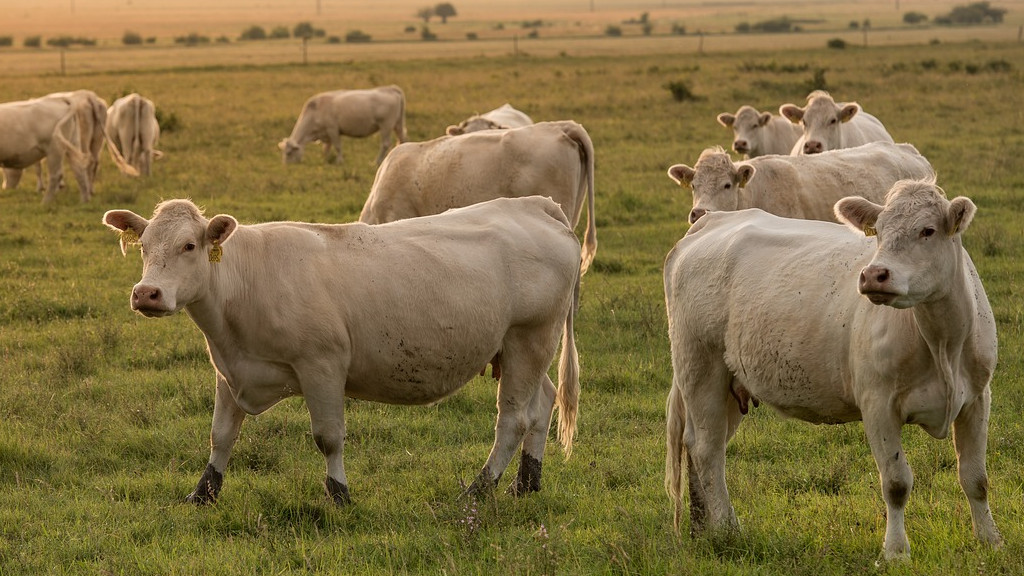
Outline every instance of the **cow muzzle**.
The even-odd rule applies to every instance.
[[[691,225],[696,223],[698,219],[704,216],[707,212],[707,210],[700,208],[695,208],[691,210],[688,220]]]
[[[748,143],[744,140],[734,140],[733,147],[734,151],[740,154],[747,154],[750,150]]]
[[[876,305],[891,305],[899,296],[892,285],[892,274],[890,270],[884,266],[874,265],[869,265],[862,270],[859,276],[858,291]]]
[[[804,143],[803,149],[804,153],[808,155],[822,153],[824,150],[824,144],[820,141],[808,141]]]
[[[131,308],[147,317],[152,317],[165,316],[173,313],[174,309],[168,305],[163,292],[160,288],[142,284],[138,284],[133,288],[131,296]]]

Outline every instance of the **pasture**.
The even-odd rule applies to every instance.
[[[74,88],[90,88],[107,100],[137,90],[179,121],[157,146],[166,153],[148,180],[123,178],[106,158],[92,203],[80,205],[73,182],[53,205],[41,206],[30,172],[17,189],[0,195],[0,574],[666,574],[1014,574],[1024,572],[1024,421],[1024,368],[1021,300],[1024,122],[1021,98],[1024,52],[1015,42],[972,41],[873,48],[683,52],[318,62],[263,65],[233,64],[13,76],[0,89],[3,102]],[[598,254],[585,278],[576,331],[581,363],[580,420],[573,457],[564,460],[551,433],[541,492],[517,500],[503,492],[517,465],[510,466],[493,498],[460,500],[461,484],[472,482],[493,440],[495,383],[479,377],[453,397],[430,408],[347,402],[346,464],[354,505],[337,509],[323,493],[324,462],[310,435],[308,415],[301,399],[289,399],[243,425],[217,505],[199,508],[183,503],[207,463],[214,378],[201,333],[185,315],[152,321],[130,312],[127,298],[142,269],[137,251],[122,259],[115,235],[100,223],[105,210],[123,207],[147,216],[160,199],[190,197],[212,214],[229,213],[246,223],[285,219],[326,222],[355,221],[373,181],[377,139],[344,140],[345,165],[325,165],[314,147],[300,164],[283,167],[276,144],[289,133],[305,99],[319,90],[395,83],[405,90],[410,140],[438,137],[447,125],[508,101],[537,120],[573,119],[587,127],[596,148]],[[735,538],[694,540],[672,533],[670,503],[663,489],[665,400],[672,379],[661,276],[664,255],[684,232],[691,198],[665,175],[670,164],[695,162],[703,148],[732,142],[714,116],[747,103],[766,109],[802,100],[820,79],[838,100],[856,100],[884,122],[897,141],[911,142],[931,161],[947,194],[971,196],[980,209],[964,240],[982,276],[998,322],[1001,355],[994,380],[988,455],[991,508],[1006,543],[999,551],[980,546],[972,537],[967,502],[957,483],[952,443],[907,426],[902,434],[916,480],[906,516],[913,557],[908,565],[876,566],[886,524],[879,480],[860,424],[821,428],[781,418],[765,406],[752,410],[728,449],[727,476],[743,532]],[[666,86],[685,83],[696,99],[676,102]]]

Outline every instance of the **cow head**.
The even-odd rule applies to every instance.
[[[457,125],[451,125],[447,127],[446,132],[447,135],[455,136],[478,131],[494,129],[507,129],[507,127],[493,121],[482,116],[474,116],[464,121]]]
[[[290,138],[287,138],[278,143],[278,147],[282,153],[282,159],[284,164],[299,163],[302,159],[303,151],[303,147]]]
[[[872,302],[906,309],[920,303],[937,299],[945,295],[962,262],[961,235],[972,221],[976,208],[970,199],[961,196],[948,201],[943,191],[931,180],[917,181],[903,180],[896,183],[887,194],[885,205],[881,206],[859,197],[846,197],[835,204],[835,214],[840,221],[870,236],[877,236],[877,250],[871,262],[860,272],[858,290]]]
[[[668,175],[681,186],[691,187],[693,195],[693,206],[688,219],[691,225],[708,212],[717,210],[726,211],[737,210],[740,200],[739,189],[744,187],[754,175],[755,169],[752,165],[744,163],[734,164],[726,152],[720,146],[703,151],[694,169],[681,163],[671,166],[668,171]]]
[[[837,104],[827,92],[816,90],[809,95],[807,106],[803,108],[788,103],[780,107],[780,113],[792,122],[802,124],[803,128],[803,147],[796,152],[804,154],[813,154],[842,148],[841,128],[842,124],[851,120],[861,109],[857,103]]]
[[[231,216],[221,214],[207,221],[198,207],[188,200],[170,200],[157,205],[152,220],[148,220],[128,210],[112,210],[105,213],[103,220],[107,226],[121,233],[120,247],[124,255],[129,244],[140,243],[143,262],[142,278],[133,288],[130,301],[132,309],[148,317],[167,316],[202,298],[207,289],[211,266],[216,266],[222,252],[222,247],[237,228],[237,221]]]
[[[772,115],[768,112],[760,112],[750,106],[745,105],[741,107],[735,115],[726,113],[719,114],[717,118],[718,122],[726,127],[732,128],[734,133],[733,150],[739,154],[756,155],[762,147],[761,129],[771,121]]]

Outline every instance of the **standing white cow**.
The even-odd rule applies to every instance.
[[[722,113],[717,116],[717,121],[723,126],[732,129],[734,134],[732,149],[736,152],[750,158],[773,154],[788,155],[803,133],[800,127],[784,117],[774,115],[769,112],[760,112],[748,104],[740,107],[736,114]]]
[[[594,149],[589,135],[581,125],[572,121],[539,123],[514,129],[479,131],[460,136],[443,136],[430,141],[404,143],[396,147],[380,166],[360,216],[360,222],[375,224],[431,214],[500,197],[521,197],[535,195],[551,197],[560,205],[574,228],[580,220],[585,200],[587,204],[587,220],[581,269],[586,270],[594,257],[597,246],[594,207]]]
[[[160,134],[160,130],[155,111],[155,107],[152,101],[136,93],[132,93],[115,100],[107,111],[106,130],[113,144],[130,165],[143,175],[150,176],[153,159],[161,157],[162,153],[155,149]]]
[[[498,108],[480,115],[475,115],[461,122],[457,125],[451,125],[447,127],[446,134],[454,136],[482,130],[515,128],[534,124],[533,120],[525,113],[514,108],[510,104],[506,103]]]
[[[804,129],[802,135],[791,150],[791,154],[814,154],[836,149],[853,147],[873,141],[895,142],[882,123],[876,117],[863,111],[858,103],[836,103],[830,94],[820,89],[810,93],[807,98],[807,106],[801,108],[793,104],[785,104],[780,107],[780,113],[795,124],[800,123]]]
[[[721,147],[705,149],[694,168],[679,163],[669,168],[668,175],[681,186],[692,187],[693,206],[688,219],[691,224],[708,212],[757,208],[783,217],[835,221],[833,206],[840,199],[847,196],[861,196],[880,203],[895,181],[906,179],[921,179],[934,177],[934,171],[927,159],[912,145],[875,142],[852,148],[840,149],[820,154],[793,156],[769,155],[735,163]]]
[[[738,528],[725,477],[726,447],[753,399],[771,405],[784,415],[823,425],[861,420],[879,472],[886,509],[885,558],[909,557],[910,550],[903,515],[914,481],[901,441],[901,426],[914,423],[936,438],[946,438],[952,425],[960,484],[969,501],[975,537],[997,546],[1001,540],[989,508],[985,456],[991,393],[989,384],[998,360],[995,320],[977,272],[960,239],[977,210],[968,198],[947,199],[933,181],[901,181],[893,186],[883,206],[858,197],[844,198],[835,207],[838,217],[855,230],[837,224],[779,218],[759,210],[712,213],[700,219],[666,257],[664,281],[674,376],[667,403],[666,488],[674,505],[677,530],[682,512],[682,462],[686,462],[690,501],[691,532]]]
[[[345,397],[399,404],[430,404],[454,393],[490,362],[499,368],[498,411],[494,446],[472,490],[492,490],[520,445],[523,459],[510,491],[519,494],[540,489],[541,467],[553,406],[559,407],[558,435],[568,456],[575,435],[579,382],[573,326],[579,295],[579,245],[559,207],[551,199],[537,198],[500,199],[433,216],[373,227],[360,223],[329,225],[283,222],[242,226],[228,214],[206,219],[190,200],[171,200],[158,205],[151,221],[123,209],[106,212],[103,223],[121,232],[121,250],[136,240],[142,245],[143,277],[131,292],[131,308],[152,318],[184,310],[204,333],[217,376],[209,463],[189,501],[202,504],[216,500],[228,460],[246,414],[259,414],[288,396],[302,395],[309,409],[314,441],[327,460],[326,492],[337,504],[350,501],[343,461]],[[558,389],[546,375],[562,336]]]
[[[405,124],[405,95],[398,86],[392,85],[362,90],[342,90],[320,93],[307,100],[290,136],[278,143],[285,164],[301,161],[305,145],[318,140],[323,146],[325,161],[331,162],[331,148],[336,149],[335,162],[342,163],[342,157],[341,136],[364,138],[380,132],[381,136],[381,146],[376,162],[378,166],[387,154],[392,142],[392,130],[400,143],[407,140]]]

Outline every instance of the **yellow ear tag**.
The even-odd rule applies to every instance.
[[[121,231],[121,242],[125,245],[132,245],[138,243],[139,239],[139,235],[133,228],[128,228]]]
[[[957,224],[950,233],[949,236],[951,237],[956,235],[959,229],[959,224]]]
[[[871,226],[867,225],[863,228],[864,235],[867,236],[876,236],[877,232],[875,228]]]
[[[220,262],[223,253],[223,249],[219,244],[215,243],[209,250],[209,261],[214,263]]]

